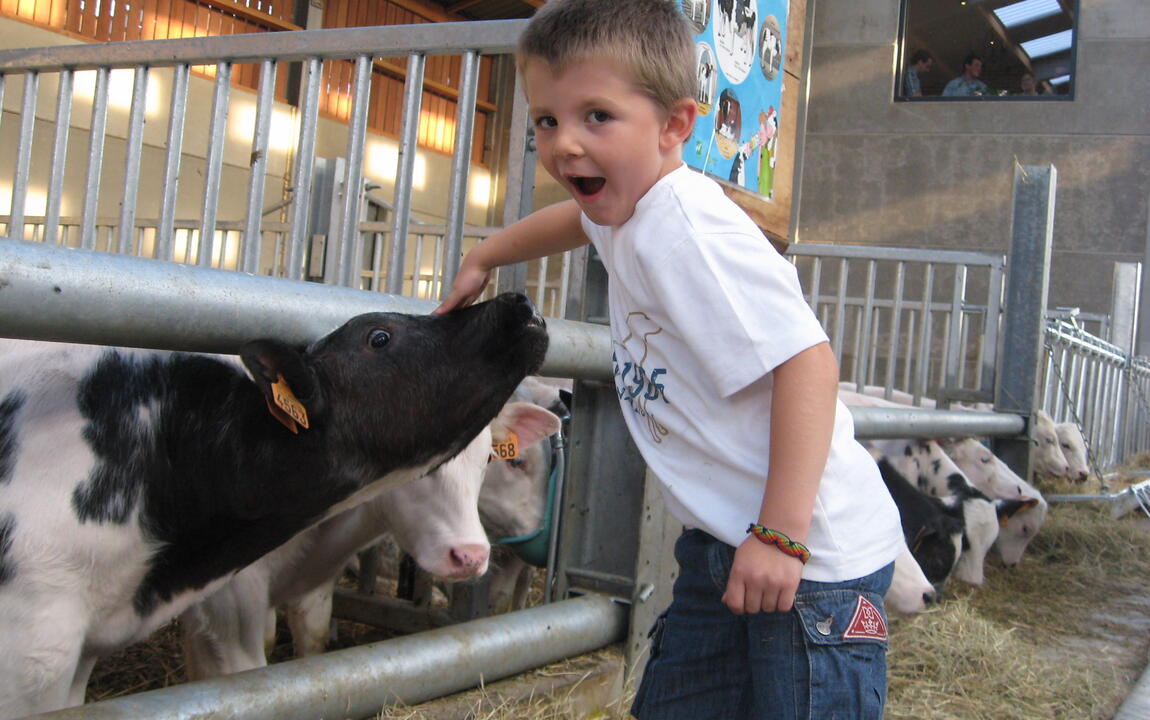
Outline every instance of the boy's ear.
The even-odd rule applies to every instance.
[[[675,146],[684,143],[691,135],[698,111],[697,103],[691,98],[680,98],[670,109],[661,135],[660,144],[663,150],[668,150]]]

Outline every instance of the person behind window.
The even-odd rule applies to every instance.
[[[905,97],[921,97],[921,74],[929,71],[933,65],[933,58],[930,52],[924,49],[918,49],[910,56],[910,63],[904,74],[903,93]]]
[[[1020,79],[1020,86],[1021,90],[1020,94],[1024,96],[1036,96],[1041,94],[1041,90],[1033,73],[1029,72],[1024,72]]]
[[[966,56],[963,61],[963,74],[948,82],[943,91],[942,96],[974,96],[989,94],[989,87],[979,79],[982,68],[982,61],[976,54],[972,53]]]

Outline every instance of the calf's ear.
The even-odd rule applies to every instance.
[[[1015,499],[999,499],[995,501],[996,514],[1001,527],[1005,527],[1010,518],[1022,510],[1030,508],[1038,502],[1032,499],[1021,500]]]
[[[311,420],[321,409],[321,394],[313,372],[300,351],[283,343],[272,340],[258,340],[246,343],[240,349],[240,356],[256,384],[264,395],[272,415],[293,432],[297,432],[296,424],[310,427]]]

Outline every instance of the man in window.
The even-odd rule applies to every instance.
[[[904,74],[903,93],[905,97],[921,97],[921,74],[929,71],[933,64],[933,58],[930,52],[924,49],[918,49],[910,56],[910,63]]]
[[[978,79],[982,68],[982,60],[972,52],[963,60],[963,74],[948,82],[943,91],[942,96],[972,96],[989,94],[989,88],[985,83]]]

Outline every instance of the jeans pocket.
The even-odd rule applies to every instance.
[[[864,591],[843,589],[805,594],[796,600],[802,639],[807,646],[811,684],[811,717],[881,718],[886,697],[886,680],[887,620],[880,596]]]

